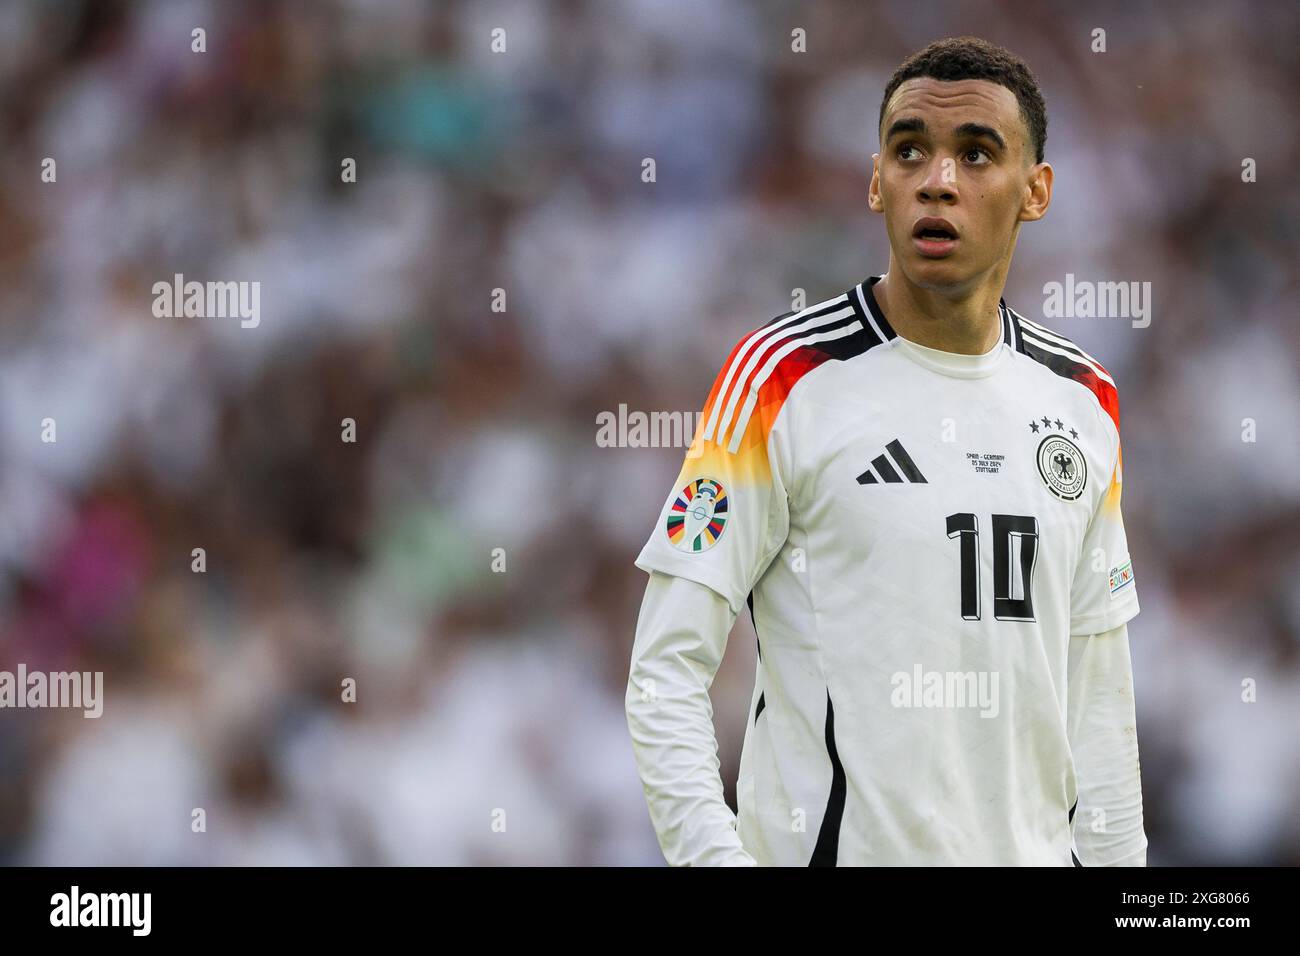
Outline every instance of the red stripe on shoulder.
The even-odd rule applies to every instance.
[[[1030,338],[1037,334],[1035,330],[1029,328],[1022,337],[1024,353],[1060,376],[1079,382],[1092,391],[1102,409],[1110,416],[1118,432],[1120,426],[1119,403],[1117,389],[1111,382],[1102,378],[1095,369],[1113,381],[1113,376],[1095,359],[1087,360],[1080,356],[1062,354],[1057,343],[1053,343],[1053,350],[1042,347]],[[1068,340],[1064,340],[1072,348],[1078,349]]]
[[[1092,390],[1103,410],[1109,415],[1118,432],[1120,425],[1119,403],[1117,390],[1113,385],[1099,377],[1090,367],[1081,363],[1077,368],[1078,372],[1074,377],[1076,381],[1080,381]],[[1097,363],[1102,372],[1109,375],[1106,369]]]
[[[813,346],[805,345],[782,357],[768,379],[760,386],[755,415],[761,424],[761,433],[765,439],[782,406],[795,385],[802,377],[830,359],[832,355]]]
[[[811,345],[801,345],[783,355],[759,387],[755,406],[745,422],[740,422],[752,385],[776,352],[807,333],[787,333],[783,329],[761,340],[741,356],[740,352],[749,338],[748,334],[737,344],[715,382],[706,407],[706,420],[711,413],[715,403],[721,404],[721,415],[714,438],[719,444],[726,445],[732,440],[732,428],[743,424],[748,432],[756,421],[758,430],[746,444],[765,442],[780,409],[796,383],[805,375],[834,356]],[[729,367],[738,361],[739,365],[735,369],[724,393],[722,387]],[[734,406],[729,417],[726,409],[734,400]],[[749,374],[744,374],[745,367],[750,367]]]

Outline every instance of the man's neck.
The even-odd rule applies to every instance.
[[[908,281],[896,264],[891,261],[889,272],[873,286],[872,290],[881,309],[897,334],[908,340],[931,348],[959,354],[982,355],[994,348],[1000,336],[998,307],[1003,283],[984,283],[967,295],[954,298],[917,287]]]

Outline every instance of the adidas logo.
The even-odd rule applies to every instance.
[[[928,483],[910,456],[898,440],[894,439],[885,446],[886,451],[872,460],[870,467],[855,479],[860,484],[891,483]]]

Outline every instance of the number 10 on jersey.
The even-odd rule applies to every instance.
[[[1039,539],[1037,519],[1033,516],[992,514],[994,584],[994,619],[1010,621],[1034,621],[1032,584]],[[947,538],[959,538],[961,603],[961,616],[967,620],[979,620],[981,615],[980,552],[978,519],[974,513],[956,513],[946,517]]]

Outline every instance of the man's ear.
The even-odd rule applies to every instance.
[[[872,156],[873,167],[868,194],[868,205],[871,211],[878,213],[883,213],[883,202],[880,194],[879,171],[880,154],[875,152]]]
[[[1045,215],[1050,204],[1054,174],[1051,165],[1045,162],[1037,164],[1031,168],[1024,200],[1018,219],[1022,221],[1037,221]]]

